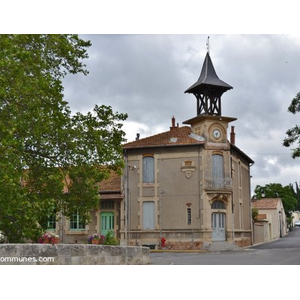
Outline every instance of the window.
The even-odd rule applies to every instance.
[[[218,154],[216,154],[212,156],[212,172],[213,182],[216,188],[218,187],[222,187],[224,184],[224,167],[223,156]]]
[[[187,208],[187,225],[191,225],[191,216],[192,218],[191,213],[191,208]]]
[[[114,201],[110,200],[101,200],[100,203],[100,208],[103,209],[114,209]]]
[[[147,156],[143,157],[143,183],[154,183],[154,157],[152,156]]]
[[[83,221],[81,216],[77,213],[74,214],[73,213],[70,219],[70,229],[73,230],[84,230],[85,228],[85,223]]]
[[[147,201],[143,202],[143,229],[146,230],[150,230],[155,229],[155,203],[152,201]]]
[[[56,228],[56,215],[54,211],[52,214],[48,216],[47,223],[47,229],[50,230],[55,230]]]
[[[239,160],[238,165],[238,169],[239,183],[239,187],[243,186],[242,185],[242,177],[241,164]]]
[[[224,202],[220,200],[217,200],[213,202],[211,206],[212,209],[225,209],[226,207],[225,208],[225,204]]]

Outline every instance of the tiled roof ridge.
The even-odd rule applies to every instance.
[[[155,137],[169,133],[174,132],[178,129],[186,128],[190,128],[190,126],[182,126],[180,127],[173,127],[175,128],[170,127],[170,130],[159,133],[149,136],[142,138],[141,138],[137,141],[142,141],[146,139]],[[128,142],[130,143],[137,142],[135,141],[131,141],[133,142]]]
[[[281,198],[263,198],[256,200],[253,203],[252,201],[252,205],[254,208],[269,209],[273,209],[277,208],[278,203],[281,201]]]
[[[190,126],[176,126],[174,127],[170,127],[170,130],[150,136],[134,141],[124,144],[122,148],[134,148],[150,146],[156,146],[175,145],[198,144],[201,142],[191,136],[192,131]]]

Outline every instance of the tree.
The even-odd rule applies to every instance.
[[[110,106],[95,106],[93,111],[86,114],[77,113],[72,115],[67,103],[63,99],[63,89],[62,80],[67,74],[88,73],[82,60],[88,58],[87,49],[92,43],[79,39],[78,35],[0,35],[0,202],[0,231],[4,232],[10,242],[19,242],[25,239],[36,239],[45,230],[48,216],[60,210],[68,218],[74,213],[79,213],[86,223],[89,221],[90,211],[98,205],[98,185],[104,178],[108,178],[110,169],[121,172],[123,164],[121,143],[125,141],[121,122],[127,118],[126,114],[114,113]]]
[[[287,136],[283,141],[283,146],[288,147],[289,147],[296,143],[296,148],[292,149],[292,158],[300,157],[300,127],[296,124],[294,127],[290,129],[286,132]],[[294,114],[300,112],[300,91],[293,100],[288,108],[288,111]]]
[[[257,218],[259,214],[259,210],[256,208],[252,208],[252,221],[256,222],[257,220]]]
[[[297,182],[295,182],[295,191],[293,188],[294,193],[294,197],[297,199],[297,203],[296,210],[300,211],[300,190],[299,186]]]
[[[283,187],[280,183],[271,183],[264,186],[257,185],[255,189],[255,193],[258,199],[261,199],[263,193],[265,198],[281,198],[286,216],[288,217],[292,214],[290,212],[295,210],[295,209],[297,205],[297,199],[295,196],[293,187],[291,184]]]

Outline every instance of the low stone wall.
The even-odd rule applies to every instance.
[[[54,245],[48,244],[0,244],[0,265],[81,265],[129,265],[148,264],[150,263],[149,248],[145,247],[133,247],[111,246],[100,245],[80,244],[58,244]]]

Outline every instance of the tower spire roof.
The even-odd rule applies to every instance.
[[[193,93],[193,94],[197,93],[204,94],[207,90],[211,90],[213,89],[221,94],[230,89],[232,89],[232,86],[219,79],[217,75],[213,65],[208,51],[205,58],[200,75],[200,76],[196,83],[195,83],[189,88],[184,92],[187,93]]]

